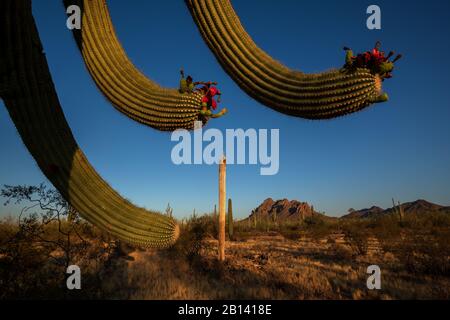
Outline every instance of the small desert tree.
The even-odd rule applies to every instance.
[[[61,296],[55,292],[61,289],[64,294],[68,290],[64,290],[67,267],[77,261],[86,257],[86,250],[89,244],[82,236],[84,224],[77,212],[56,190],[49,188],[43,184],[36,186],[3,186],[0,192],[0,197],[6,199],[3,204],[23,205],[19,215],[11,224],[10,231],[7,235],[3,234],[0,241],[0,253],[4,258],[0,266],[0,282],[2,286],[0,297],[12,297],[16,298],[27,297],[47,297]]]
[[[56,261],[60,264],[67,268],[71,262],[73,254],[77,251],[79,246],[85,247],[87,243],[83,238],[78,230],[81,226],[81,220],[76,210],[63,198],[59,192],[54,189],[49,189],[44,183],[37,186],[11,186],[5,185],[0,194],[4,198],[6,198],[4,205],[11,203],[24,205],[18,218],[18,224],[20,232],[16,236],[25,238],[29,241],[45,247],[51,248],[62,253]],[[47,230],[51,228],[56,228],[58,232],[50,234]],[[76,237],[78,241],[74,241]]]
[[[13,204],[23,206],[17,218],[1,223],[0,234],[0,300],[11,298],[15,299],[77,297],[77,290],[68,291],[66,287],[67,267],[73,264],[79,265],[84,271],[83,282],[86,288],[79,292],[85,298],[95,298],[103,293],[99,291],[102,281],[103,274],[111,265],[111,260],[119,248],[118,243],[80,218],[78,213],[61,195],[57,190],[47,187],[44,183],[37,186],[11,186],[5,185],[0,191],[0,197],[5,199],[4,205]]]

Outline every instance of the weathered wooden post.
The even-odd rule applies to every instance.
[[[225,261],[225,227],[226,221],[225,217],[226,203],[226,159],[224,155],[221,160],[219,166],[219,233],[218,237],[219,243],[219,261]]]

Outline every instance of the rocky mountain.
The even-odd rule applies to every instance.
[[[297,220],[314,215],[315,213],[313,206],[310,206],[308,203],[295,200],[289,201],[288,199],[276,200],[276,201],[271,198],[267,198],[262,204],[252,211],[252,213],[249,218],[251,219],[255,216],[259,219],[274,219],[274,217],[277,221],[286,220]]]
[[[450,213],[450,207],[443,206],[429,202],[425,200],[420,199],[412,202],[403,203],[401,206],[405,214],[418,214],[430,212],[439,212]],[[384,209],[374,206],[368,209],[355,210],[346,215],[340,217],[344,219],[353,218],[370,218],[375,217],[381,215],[385,215],[394,213],[393,208]]]
[[[281,199],[283,200],[274,200],[271,198],[267,198],[263,203],[253,210],[251,214],[247,219],[251,219],[256,216],[258,220],[262,219],[262,220],[266,219],[279,221],[290,220],[292,221],[316,215],[320,216],[325,219],[336,219],[338,218],[329,217],[315,211],[313,207],[306,202],[302,202],[295,200]],[[411,202],[403,203],[402,207],[405,214],[418,214],[430,212],[439,212],[450,213],[450,206],[444,206],[436,204],[421,199]],[[353,210],[349,213],[341,217],[341,219],[348,219],[352,218],[361,219],[365,219],[394,213],[393,208],[384,209],[377,206],[373,206],[369,208],[358,210]]]

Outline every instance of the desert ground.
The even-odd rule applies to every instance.
[[[224,264],[217,262],[217,241],[213,240],[206,241],[205,247],[197,261],[190,263],[174,260],[168,253],[154,250],[131,252],[130,256],[133,260],[127,262],[128,278],[131,299],[448,299],[450,295],[450,279],[446,277],[418,276],[403,269],[400,263],[392,252],[383,252],[374,238],[367,254],[354,257],[352,248],[339,236],[327,241],[314,241],[310,239],[291,240],[275,234],[254,237],[243,241],[228,242],[226,250],[227,258]],[[382,273],[382,290],[368,290],[366,283],[368,275],[367,267],[374,264],[379,265]]]
[[[446,299],[450,298],[450,277],[446,274],[437,274],[424,269],[433,267],[428,260],[409,261],[402,254],[384,250],[376,238],[370,238],[363,254],[356,244],[348,242],[343,234],[332,234],[322,239],[306,238],[290,239],[276,232],[270,232],[247,236],[226,243],[226,262],[220,263],[217,258],[217,239],[205,239],[194,245],[199,248],[190,254],[186,246],[192,246],[191,241],[168,250],[138,249],[107,240],[89,240],[86,251],[72,256],[87,274],[82,276],[82,289],[75,292],[69,292],[64,287],[65,283],[63,251],[58,249],[51,252],[52,259],[42,253],[43,248],[17,248],[17,254],[11,257],[3,249],[0,261],[3,288],[2,299],[60,298],[69,299],[89,299],[93,298],[110,299]],[[381,270],[381,290],[368,290],[367,285],[367,266],[377,264]],[[39,264],[37,275],[33,271],[33,266]]]
[[[310,216],[296,216],[296,220],[282,220],[274,215],[265,216],[254,213],[252,218],[227,223],[226,259],[223,263],[218,261],[218,218],[216,213],[196,215],[178,221],[181,228],[180,238],[171,248],[159,250],[133,247],[114,238],[85,221],[69,206],[63,206],[61,211],[35,212],[24,213],[19,217],[0,219],[0,300],[9,299],[291,299],[450,299],[450,213],[440,207],[426,207],[413,205],[414,210],[398,211],[394,210],[353,212],[346,218],[332,218],[309,209]],[[67,290],[67,267],[77,264],[81,271],[81,290]],[[369,290],[367,268],[373,265],[379,266],[381,273],[379,290]]]

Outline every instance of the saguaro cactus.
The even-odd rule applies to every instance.
[[[0,0],[0,95],[25,145],[44,174],[61,194],[80,214],[84,218],[101,229],[126,242],[141,246],[166,247],[174,243],[179,236],[179,227],[173,218],[137,207],[122,197],[105,182],[90,164],[76,142],[66,120],[57,96],[37,29],[32,15],[31,0]]]
[[[233,216],[232,202],[231,198],[229,199],[228,200],[228,233],[230,240],[233,238],[233,227],[234,223]]]
[[[0,0],[0,95],[24,143],[45,175],[72,206],[87,220],[121,239],[134,244],[158,247],[170,246],[179,236],[179,228],[175,220],[170,217],[136,207],[113,190],[98,174],[90,164],[77,144],[66,120],[58,99],[32,13],[30,0]],[[287,114],[312,119],[331,118],[362,109],[375,101],[381,90],[380,77],[366,69],[360,69],[350,72],[339,70],[313,75],[308,75],[289,69],[275,61],[255,45],[243,28],[228,1],[185,0],[205,39],[222,65],[232,77],[252,97],[274,109]],[[133,65],[126,55],[115,34],[106,5],[106,0],[66,0],[70,4],[78,4],[83,7],[83,23],[81,31],[75,31],[78,44],[89,71],[97,85],[114,106],[132,119],[160,130],[191,129],[200,113],[202,95],[195,93],[191,95],[181,95],[177,90],[163,88],[147,78]],[[226,163],[224,158],[219,169],[219,245],[219,260],[225,259],[225,169]],[[403,211],[400,205],[400,215],[403,220]],[[254,216],[255,228],[258,219]]]
[[[332,118],[358,111],[377,101],[382,94],[380,76],[371,73],[368,69],[362,68],[349,72],[339,69],[317,74],[306,74],[300,71],[290,69],[274,59],[256,45],[241,23],[229,0],[184,0],[202,36],[216,58],[228,74],[246,93],[259,102],[279,112],[294,116],[310,119],[323,119]]]
[[[399,200],[397,205],[396,206],[394,199],[392,199],[393,206],[393,210],[394,212],[398,217],[399,221],[402,222],[404,221],[404,211],[402,206]]]
[[[168,203],[165,213],[167,216],[172,217],[173,215],[173,209],[170,205],[170,203]]]
[[[225,261],[225,228],[226,220],[225,216],[226,200],[226,160],[224,156],[220,161],[219,168],[219,238],[219,261]]]
[[[280,112],[287,114],[310,119],[320,119],[331,118],[358,111],[378,100],[381,92],[381,81],[367,69],[359,69],[354,72],[345,72],[338,70],[317,74],[307,74],[289,69],[273,59],[258,47],[246,32],[228,0],[213,1],[205,0],[186,0],[187,5],[203,37],[223,67],[245,92],[260,102]],[[66,6],[76,4],[82,7],[83,18],[81,31],[74,29],[75,38],[88,70],[98,87],[108,100],[121,112],[134,120],[160,130],[174,130],[178,128],[192,129],[193,122],[201,113],[201,94],[182,95],[176,90],[161,87],[141,73],[132,63],[118,40],[107,6],[106,0],[64,0]]]
[[[133,120],[161,131],[172,131],[178,129],[193,129],[194,121],[201,119],[205,124],[208,118],[201,114],[201,100],[203,96],[202,93],[182,94],[176,89],[163,88],[147,77],[132,63],[118,39],[110,16],[106,0],[64,0],[65,6],[78,5],[82,10],[82,26],[81,30],[74,29],[73,32],[83,59],[88,70],[98,88],[116,109]]]

